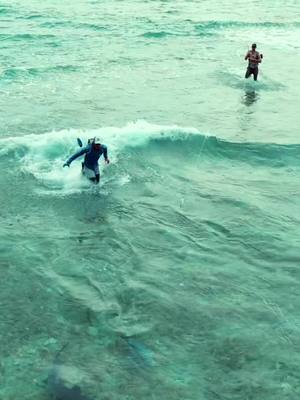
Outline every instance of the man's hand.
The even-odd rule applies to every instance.
[[[67,167],[65,166],[70,167],[70,164],[67,162],[63,164],[63,167]]]
[[[108,164],[110,163],[110,161],[107,157],[107,159],[105,159],[105,163]]]

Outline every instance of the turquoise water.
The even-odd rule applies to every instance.
[[[300,29],[298,1],[255,1],[250,4],[240,0],[208,1],[87,1],[26,0],[0,2],[0,164],[1,168],[0,251],[0,400],[44,400],[52,398],[53,390],[46,382],[60,349],[60,378],[68,388],[78,384],[84,394],[92,399],[119,400],[147,399],[188,400],[296,400],[300,397],[299,236],[300,209],[299,68]],[[111,165],[101,163],[101,187],[90,186],[80,175],[80,160],[74,162],[69,170],[61,165],[77,149],[76,138],[86,139],[96,135],[108,146]],[[244,81],[246,51],[254,40],[264,55],[258,82]]]

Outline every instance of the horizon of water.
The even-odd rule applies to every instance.
[[[299,119],[299,3],[293,0],[282,3],[257,0],[250,5],[240,0],[208,1],[87,1],[26,0],[0,2],[0,123],[1,205],[0,224],[0,400],[49,400],[56,389],[47,380],[57,362],[61,380],[69,387],[79,385],[84,395],[94,399],[251,400],[297,400],[300,394],[299,341],[299,174],[300,143],[298,135]],[[61,166],[78,149],[77,137],[85,143],[92,136],[99,136],[108,147],[111,164],[100,163],[101,181],[99,186],[92,185],[81,176],[79,158],[68,169]],[[264,56],[257,83],[244,78],[246,63],[243,57],[253,41]]]

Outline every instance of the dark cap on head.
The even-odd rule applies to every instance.
[[[252,45],[252,48],[256,48],[256,44],[254,42]]]

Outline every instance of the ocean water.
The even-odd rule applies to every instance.
[[[300,0],[211,1],[57,0],[12,0],[0,2],[0,174],[1,195],[0,226],[0,400],[47,400],[57,396],[55,385],[47,382],[55,363],[59,363],[59,379],[67,387],[79,386],[83,395],[95,400],[298,400],[300,395],[300,255],[300,183],[299,94]],[[74,161],[69,170],[61,168],[67,158],[78,149],[76,137],[86,140],[96,134],[108,146],[110,165],[101,164],[101,182],[97,188],[80,175],[80,160]],[[244,79],[246,64],[244,56],[253,41],[264,56],[257,82]]]

